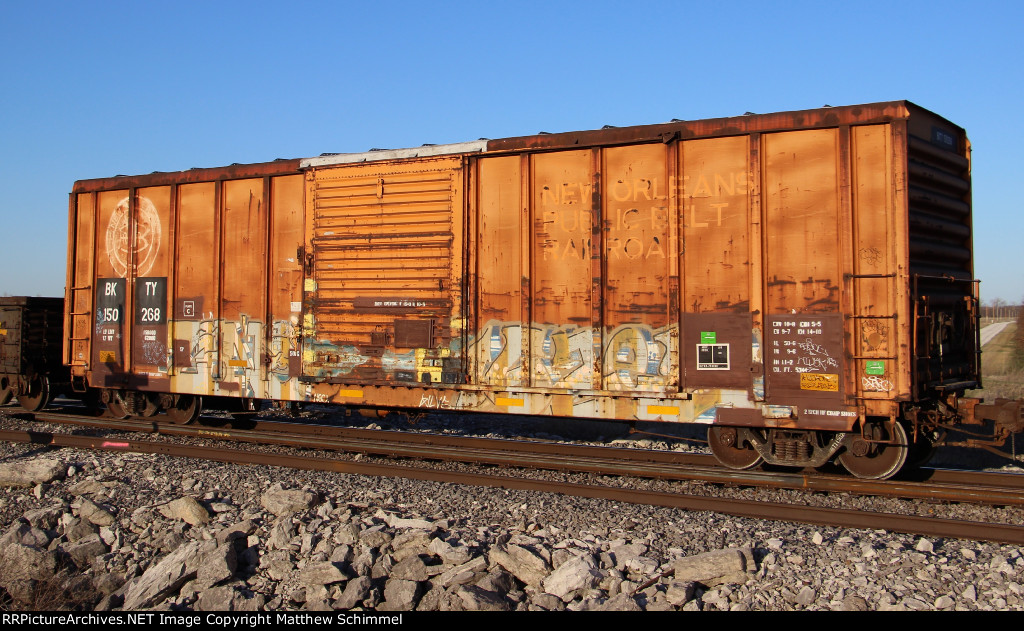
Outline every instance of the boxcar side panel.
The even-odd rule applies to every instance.
[[[738,390],[742,399],[752,401],[763,396],[763,385],[759,374],[754,371],[754,349],[760,347],[760,333],[754,326],[750,306],[752,284],[750,262],[755,254],[751,238],[749,152],[749,136],[687,140],[681,143],[677,180],[682,199],[682,272],[680,361],[686,390],[700,390],[698,406],[702,420],[714,421],[720,396],[709,396],[718,389]]]
[[[269,354],[267,361],[269,371],[266,395],[273,398],[296,399],[301,398],[298,381],[301,371],[301,317],[304,256],[304,177],[298,174],[271,178],[271,216],[269,274],[270,327]]]
[[[97,193],[97,219],[96,242],[91,248],[96,254],[94,283],[95,309],[95,324],[91,363],[93,367],[91,385],[101,387],[124,386],[127,366],[126,355],[128,341],[128,315],[130,307],[126,277],[130,262],[129,257],[130,231],[134,225],[129,210],[129,190],[114,190]]]
[[[601,175],[604,225],[603,279],[603,370],[601,387],[607,391],[658,392],[678,386],[677,355],[678,335],[673,316],[678,312],[672,303],[678,296],[678,280],[673,273],[673,262],[678,251],[677,220],[673,213],[675,196],[668,183],[675,180],[670,170],[669,147],[663,143],[602,149]]]
[[[220,277],[219,242],[217,238],[220,182],[204,182],[178,186],[177,231],[177,252],[175,282],[173,289],[172,357],[175,391],[199,394],[213,394],[212,386],[219,362],[219,324],[220,315],[217,289]]]
[[[131,316],[126,316],[126,324],[131,330],[131,363],[126,368],[138,378],[138,385],[165,392],[169,387],[168,378],[168,281],[173,263],[170,222],[172,215],[171,186],[136,188],[134,210],[131,219],[128,237],[132,246],[128,248],[129,264],[126,276],[131,307]]]
[[[229,180],[223,184],[223,201],[221,231],[221,286],[220,361],[217,371],[219,377],[218,385],[222,393],[249,398],[260,398],[264,397],[263,378],[267,311],[266,298],[268,211],[264,179]]]
[[[843,379],[845,358],[844,323],[840,294],[842,286],[842,233],[850,228],[840,224],[840,175],[839,134],[837,128],[764,134],[763,194],[765,229],[766,348],[766,400],[771,405],[795,407],[802,420],[820,427],[834,426],[843,430],[857,411],[846,404]]]
[[[595,184],[595,152],[587,150],[539,154],[531,157],[530,184],[531,215],[533,224],[532,258],[531,263],[530,386],[560,389],[594,389],[597,379],[594,346],[600,343],[600,323],[594,317],[594,289],[601,279],[594,274],[595,248],[595,227],[600,225],[600,209],[595,202],[599,194]]]
[[[528,307],[523,298],[524,290],[529,292],[529,269],[525,266],[523,235],[529,231],[529,210],[523,200],[522,159],[519,155],[479,159],[476,163],[475,207],[476,211],[475,257],[477,286],[475,335],[473,358],[475,383],[506,387],[524,385],[523,355],[524,346],[523,325]]]

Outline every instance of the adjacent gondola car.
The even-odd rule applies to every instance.
[[[23,408],[30,411],[38,411],[45,407],[52,397],[70,386],[70,374],[62,359],[64,302],[59,298],[37,297],[0,297],[0,405],[6,404],[15,396]]]
[[[964,129],[907,101],[380,151],[77,182],[71,194],[64,358],[79,390],[96,389],[112,414],[149,414],[165,410],[179,421],[194,419],[204,397],[327,403],[380,408],[490,412],[617,420],[707,423],[712,450],[728,465],[742,469],[762,462],[815,467],[835,457],[857,476],[887,478],[934,442],[945,424],[979,422],[985,408],[962,395],[980,385],[976,285],[972,257],[970,147]],[[1002,414],[992,443],[1021,428],[1019,405]]]

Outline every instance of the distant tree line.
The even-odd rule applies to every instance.
[[[988,301],[980,307],[980,316],[984,318],[1007,319],[1018,320],[1020,315],[1024,312],[1024,306],[1020,305],[1012,305],[1001,299],[998,298]]]

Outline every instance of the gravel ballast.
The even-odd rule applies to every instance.
[[[0,607],[12,610],[76,608],[80,610],[344,610],[359,611],[564,610],[1024,610],[1024,552],[1017,546],[772,522],[540,493],[254,466],[241,466],[161,456],[1,444],[0,479],[11,470],[23,479],[0,492]],[[973,520],[1007,521],[1009,508],[971,507]],[[906,502],[912,512],[928,513],[956,508]],[[735,493],[768,498],[772,493],[742,489]],[[896,501],[856,497],[857,505]]]

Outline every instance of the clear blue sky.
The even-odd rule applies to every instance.
[[[809,108],[908,99],[965,127],[972,141],[976,264],[985,302],[998,297],[1015,304],[1024,298],[1024,210],[1020,201],[1024,154],[1024,2],[792,2],[498,1],[454,2],[35,2],[0,0],[0,240],[0,294],[63,295],[68,195],[74,180],[356,151],[574,130]]]

